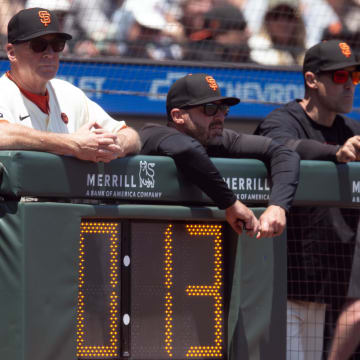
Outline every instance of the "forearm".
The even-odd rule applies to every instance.
[[[333,161],[337,161],[336,157],[336,153],[339,147],[337,145],[325,144],[315,140],[309,139],[295,139],[293,140],[289,140],[286,145],[290,148],[294,149],[300,156],[302,160],[316,160]]]
[[[296,192],[299,179],[299,172],[300,170],[299,165],[300,159],[297,153],[277,144],[276,142],[270,142],[268,149],[268,155],[270,159],[270,167],[272,182],[272,187],[269,201],[269,205],[277,205],[288,211],[291,205]]]
[[[274,205],[281,206],[283,209],[288,210],[295,194],[298,183],[299,173],[299,156],[293,151],[277,143],[270,138],[262,136],[258,136],[243,134],[238,134],[228,133],[232,137],[227,140],[231,145],[227,156],[239,158],[253,158],[263,161],[266,165],[268,170],[271,174],[272,182],[272,187],[269,202],[270,205]]]
[[[191,137],[181,133],[175,130],[164,127],[153,127],[149,126],[141,131],[143,143],[142,153],[149,155],[164,155],[173,158],[178,169],[183,173],[187,180],[199,187],[206,195],[211,198],[220,209],[225,209],[233,205],[236,200],[235,194],[230,190],[217,169],[210,159],[204,147],[198,141]]]
[[[132,128],[131,127],[127,127],[125,128],[120,130],[117,134],[119,143],[122,144],[123,148],[124,156],[132,154],[136,154],[140,152],[141,145],[139,136],[137,132]]]
[[[301,132],[297,127],[297,122],[294,123],[286,121],[280,117],[281,113],[268,117],[257,129],[258,133],[262,135],[267,136],[295,151],[299,154],[302,160],[319,160],[336,161],[336,153],[337,147],[333,145],[322,143],[314,139],[302,138]]]
[[[68,134],[61,134],[44,132],[29,128],[22,125],[5,123],[0,123],[0,129],[1,133],[0,140],[0,149],[5,150],[32,150],[48,152],[60,155],[73,155],[76,150],[76,144]]]
[[[206,194],[211,198],[220,209],[225,209],[234,204],[236,197],[234,193],[230,190],[217,169],[208,157],[206,153],[202,153],[194,149],[189,149],[189,151],[183,152],[180,154],[173,155],[174,160],[178,168],[183,171],[188,180],[195,184]]]

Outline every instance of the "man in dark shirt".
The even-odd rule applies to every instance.
[[[280,235],[283,231],[286,224],[286,213],[289,209],[295,193],[298,182],[299,170],[299,159],[296,153],[266,137],[240,134],[222,127],[230,106],[236,105],[240,101],[238,98],[221,96],[220,90],[214,78],[208,75],[199,73],[188,75],[177,80],[171,87],[167,96],[167,107],[168,123],[166,127],[153,124],[146,125],[140,132],[143,147],[140,153],[150,155],[165,155],[173,158],[177,166],[191,182],[195,184],[209,196],[220,209],[225,209],[226,219],[236,232],[241,233],[244,228],[250,236],[257,234],[258,238]],[[272,179],[272,187],[269,201],[269,205],[258,221],[251,210],[237,199],[235,194],[231,191],[210,159],[211,157],[255,158],[264,161],[270,170]]]
[[[360,264],[354,261],[351,269],[351,261],[347,260],[347,255],[350,259],[355,247],[354,259],[360,255],[360,247],[356,240],[358,213],[355,209],[303,208],[293,207],[290,212],[288,227],[288,301],[288,359],[302,358],[299,352],[316,351],[317,356],[312,359],[320,359],[321,355],[323,328],[318,336],[318,349],[309,349],[312,335],[306,331],[312,331],[324,322],[326,304],[333,309],[339,306],[338,300],[347,295],[348,299],[344,312],[340,316],[328,360],[346,360],[352,354],[359,340],[360,311],[360,280]],[[303,99],[294,100],[270,113],[258,127],[255,133],[268,136],[298,152],[303,160],[326,160],[341,163],[360,160],[360,123],[339,114],[348,113],[352,109],[355,86],[360,82],[360,65],[348,44],[337,39],[317,44],[306,52],[303,67],[305,86],[305,95]],[[318,308],[313,315],[309,315],[313,308]],[[351,273],[349,289],[348,286],[350,269]],[[317,324],[313,323],[320,317]]]

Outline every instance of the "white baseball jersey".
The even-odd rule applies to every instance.
[[[70,83],[66,81],[57,79],[50,80],[47,85],[47,89],[49,94],[49,114],[42,113],[39,107],[22,94],[17,85],[4,74],[0,79],[0,118],[12,123],[18,123],[38,130],[59,133],[73,133],[86,123],[95,121],[108,131],[114,133],[126,126],[125,121],[118,121],[109,116],[100,106],[88,98],[83,91]]]

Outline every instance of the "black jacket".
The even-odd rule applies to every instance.
[[[297,154],[269,138],[259,136],[240,134],[228,129],[224,129],[222,137],[217,140],[216,144],[210,145],[206,148],[193,138],[171,127],[152,124],[148,124],[140,130],[140,137],[143,144],[141,154],[152,155],[164,155],[172,157],[180,171],[193,183],[206,193],[216,204],[221,209],[225,209],[235,202],[236,196],[229,188],[212,162],[209,157],[240,158],[248,158],[259,159],[265,163],[271,174],[272,186],[269,204],[278,205],[288,211],[296,191],[299,174],[299,158]]]
[[[347,294],[358,221],[359,211],[354,209],[345,209],[322,207],[294,207],[289,211],[287,232],[288,242],[288,298],[326,303],[333,303],[336,297],[342,297]],[[332,127],[327,127],[317,124],[308,116],[300,105],[299,100],[295,100],[271,112],[259,125],[254,133],[268,136],[298,152],[302,160],[319,160],[336,161],[336,153],[340,146],[344,144],[348,138],[360,133],[360,123],[341,115],[337,115]],[[360,278],[360,274],[351,274]],[[323,185],[326,186],[326,178]]]

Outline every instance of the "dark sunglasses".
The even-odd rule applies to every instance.
[[[55,38],[51,40],[47,40],[43,38],[39,37],[40,38],[35,38],[30,40],[29,45],[32,50],[36,53],[40,53],[45,51],[48,48],[49,44],[54,52],[59,52],[63,51],[65,46],[66,40],[63,38]]]
[[[215,115],[220,111],[226,115],[228,114],[229,110],[229,106],[225,104],[221,103],[220,104],[212,103],[207,103],[203,105],[203,111],[205,115],[209,116],[213,116]]]
[[[343,84],[347,82],[350,76],[351,76],[352,83],[357,86],[360,82],[360,71],[359,71],[337,70],[332,72],[331,73],[333,82],[336,84]]]
[[[226,115],[228,114],[229,110],[229,106],[225,104],[221,103],[220,104],[212,103],[205,103],[207,104],[202,104],[204,114],[208,116],[213,116],[217,114],[219,110]],[[201,105],[194,105],[196,106],[191,106],[183,107],[183,109],[188,109],[200,106]]]

